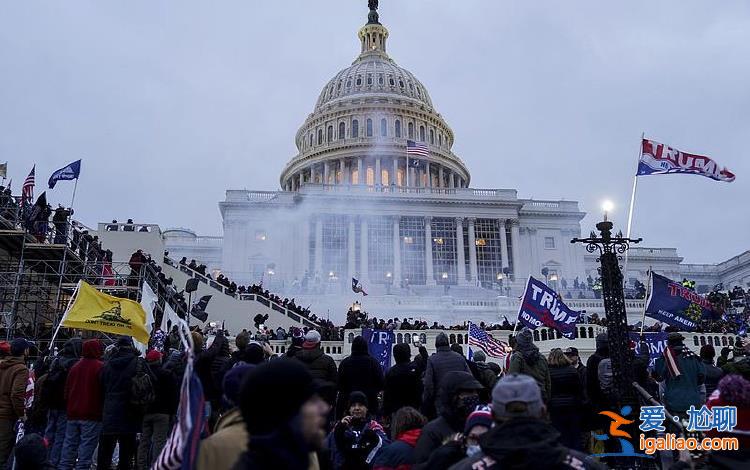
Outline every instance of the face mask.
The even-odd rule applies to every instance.
[[[481,452],[481,447],[478,445],[468,445],[466,449],[466,455],[470,457],[473,456],[478,453]]]

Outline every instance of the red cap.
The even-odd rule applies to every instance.
[[[153,350],[149,350],[146,354],[146,361],[149,362],[155,362],[160,361],[162,357],[162,353],[156,350],[152,349]]]
[[[10,353],[11,348],[10,347],[10,343],[6,341],[1,341],[0,344],[0,353],[4,354],[5,355],[9,355]]]

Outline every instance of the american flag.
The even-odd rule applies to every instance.
[[[25,180],[22,187],[22,205],[26,203],[26,202],[31,203],[33,200],[33,193],[35,182],[35,164],[31,171]]]
[[[407,152],[407,157],[422,157],[427,158],[430,154],[428,147],[425,143],[416,142],[411,140],[407,140],[406,150]],[[409,160],[410,166],[419,166],[419,160],[413,160],[410,158]],[[413,161],[417,162],[416,165],[412,164]]]
[[[35,373],[33,367],[29,371],[24,400],[25,409],[28,410],[30,409],[32,405],[34,400],[35,380]]]
[[[507,343],[494,339],[484,330],[474,323],[470,322],[469,324],[468,345],[477,347],[486,353],[488,357],[505,358],[511,349]]]

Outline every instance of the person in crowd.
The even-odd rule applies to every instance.
[[[560,442],[567,447],[578,450],[583,450],[582,434],[584,417],[581,410],[584,400],[583,384],[578,373],[569,360],[560,348],[553,348],[550,353],[548,359],[551,384],[551,392],[548,407],[551,423],[561,434]]]
[[[609,348],[608,337],[606,333],[599,333],[595,339],[595,352],[588,358],[586,366],[586,395],[591,407],[591,425],[595,429],[599,430],[604,429],[608,426],[608,418],[598,414],[600,411],[612,409],[609,396],[605,394],[600,384],[598,372],[600,363],[604,360],[609,358]]]
[[[367,395],[361,391],[353,391],[348,396],[348,409],[345,416],[335,425],[332,433],[328,436],[327,443],[334,470],[344,469],[348,470],[369,469],[373,457],[381,449],[383,445],[388,443],[388,439],[381,425],[373,419],[369,411]]]
[[[127,219],[127,221],[123,228],[123,231],[131,231],[129,232],[135,231],[135,227],[134,223],[132,219]]]
[[[426,363],[423,383],[424,387],[422,403],[422,411],[429,418],[434,418],[438,412],[436,404],[436,397],[445,377],[448,373],[460,371],[470,373],[469,368],[463,356],[455,352],[450,349],[448,336],[442,332],[437,335],[435,340],[436,352],[431,355]]]
[[[0,468],[4,468],[14,446],[16,434],[14,428],[16,421],[24,416],[24,403],[26,387],[29,373],[26,363],[30,345],[24,338],[17,338],[11,341],[10,356],[0,361]]]
[[[414,345],[417,349],[417,354],[414,358],[414,364],[416,369],[420,376],[420,377],[424,377],[425,371],[426,373],[427,363],[429,359],[429,354],[425,346],[419,342],[415,340]]]
[[[339,392],[336,410],[336,417],[341,418],[349,407],[349,395],[355,391],[362,391],[366,396],[370,411],[374,414],[378,414],[378,395],[383,389],[384,384],[382,368],[377,360],[369,354],[367,343],[363,337],[358,335],[354,339],[352,344],[351,355],[341,361],[338,371],[337,387]]]
[[[167,440],[171,427],[171,420],[176,413],[179,401],[179,387],[177,377],[170,371],[162,366],[162,354],[158,351],[153,349],[148,351],[145,358],[151,374],[155,379],[154,384],[155,397],[153,402],[147,405],[143,419],[142,428],[137,455],[138,461],[138,469],[143,470],[148,469],[159,455]]]
[[[705,368],[699,358],[688,348],[683,344],[684,338],[679,332],[668,333],[667,344],[663,355],[656,360],[654,372],[658,380],[665,382],[664,399],[664,404],[667,410],[676,415],[685,416],[688,408],[692,405],[698,407],[702,405],[699,387],[705,382]]]
[[[720,352],[720,356],[717,360],[717,364],[716,362],[717,367],[722,368],[729,360],[729,354],[731,353],[732,349],[729,347],[724,346],[721,350]]]
[[[296,329],[292,332],[291,339],[291,343],[287,351],[283,357],[288,358],[296,357],[294,356],[303,349],[304,337],[301,330]]]
[[[586,366],[581,363],[579,352],[576,347],[569,347],[564,351],[565,355],[569,360],[580,376],[581,382],[584,386],[584,397],[587,391],[586,386],[587,371]]]
[[[80,360],[82,349],[82,342],[80,338],[73,338],[66,341],[60,354],[52,363],[41,392],[49,408],[47,428],[44,435],[49,447],[49,460],[52,465],[58,466],[60,461],[64,441],[66,436],[67,420],[66,409],[67,405],[65,392],[67,379],[70,369]]]
[[[486,355],[483,351],[479,350],[473,353],[472,362],[475,364],[476,370],[475,378],[489,391],[491,391],[498,379],[498,375],[486,361]]]
[[[717,406],[737,406],[737,424],[732,432],[719,432],[715,429],[708,431],[706,436],[712,438],[733,437],[738,439],[738,449],[729,451],[710,451],[706,463],[706,468],[738,469],[750,467],[750,381],[737,374],[731,374],[722,378],[717,385],[716,393],[711,396],[705,405],[710,409]]]
[[[566,447],[559,443],[560,433],[546,421],[546,411],[540,388],[535,378],[522,374],[510,373],[498,381],[492,392],[492,414],[495,424],[479,441],[480,450],[450,468],[457,470],[469,470],[476,469],[489,470],[514,468],[565,469],[591,470],[607,468],[583,453]]]
[[[246,364],[241,364],[234,367],[227,372],[223,381],[223,397],[228,409],[218,420],[213,434],[201,442],[198,457],[197,470],[212,470],[220,468],[230,469],[247,449],[247,444],[249,438],[239,405],[240,387],[243,380],[255,366]]]
[[[523,328],[516,337],[516,348],[511,357],[508,372],[528,375],[534,378],[537,382],[540,388],[545,403],[549,400],[550,392],[550,376],[547,361],[539,352],[538,347],[534,344],[532,332],[527,328]]]
[[[45,440],[39,433],[27,433],[18,442],[14,450],[14,459],[13,470],[56,470],[56,467],[51,464],[47,458],[48,450]]]
[[[66,409],[67,421],[66,429],[59,466],[60,470],[71,470],[75,468],[81,470],[86,470],[90,468],[99,439],[102,423],[103,394],[100,377],[103,366],[101,359],[103,352],[103,343],[97,339],[92,339],[84,342],[82,348],[82,358],[73,365],[67,375],[64,392],[64,397],[67,403]]]
[[[415,365],[411,360],[411,349],[408,343],[400,343],[393,346],[393,354],[395,363],[388,371],[385,376],[383,399],[383,416],[391,417],[395,412],[403,407],[408,407],[419,408],[421,404],[422,392],[422,380],[416,369]],[[398,437],[392,434],[394,438]]]
[[[239,401],[249,438],[247,448],[234,466],[232,470],[260,470],[273,469],[306,470],[319,467],[315,452],[322,449],[326,436],[324,427],[330,407],[317,393],[316,382],[308,369],[297,361],[277,360],[256,367],[248,373],[242,383]]]
[[[102,369],[101,377],[104,399],[102,421],[102,427],[97,458],[98,469],[109,469],[115,447],[119,443],[119,470],[129,470],[133,468],[133,461],[136,451],[136,434],[140,432],[143,419],[143,411],[140,407],[133,404],[134,398],[131,392],[133,379],[136,375],[137,363],[140,359],[130,337],[123,336],[118,339],[110,357]]]
[[[716,388],[719,381],[724,375],[722,370],[714,365],[715,350],[713,345],[705,344],[700,349],[699,356],[705,368],[705,389],[706,397],[709,398]]]
[[[479,442],[480,438],[493,426],[493,420],[489,406],[482,405],[477,407],[468,417],[462,433],[458,433],[451,436],[447,439],[443,445],[431,453],[427,462],[415,466],[415,470],[426,470],[436,468],[446,469],[459,462],[468,456],[474,455],[480,451]]]
[[[398,409],[393,415],[391,422],[391,433],[392,441],[381,449],[375,456],[373,460],[373,470],[409,470],[414,463],[414,449],[424,426],[427,422],[426,418],[413,407],[405,406]]]
[[[417,443],[415,451],[415,459],[417,463],[426,462],[433,451],[442,445],[443,441],[450,436],[463,430],[467,417],[480,403],[479,394],[483,387],[469,372],[462,371],[450,371],[446,373],[439,386],[439,402],[437,407],[438,417],[434,419],[425,425]]]
[[[54,212],[52,219],[55,230],[54,244],[67,244],[68,219],[72,214],[72,209],[65,209],[62,205],[58,205],[57,209]]]
[[[292,357],[306,365],[311,375],[316,379],[324,382],[329,391],[324,393],[323,398],[332,406],[335,402],[335,393],[332,388],[336,386],[337,380],[337,368],[335,362],[332,357],[324,353],[320,345],[321,337],[319,332],[315,330],[311,330],[305,335],[301,350]]]

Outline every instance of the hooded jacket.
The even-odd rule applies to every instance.
[[[385,376],[383,400],[383,415],[390,415],[394,413],[399,409],[405,406],[410,406],[418,410],[421,405],[423,387],[421,378],[413,362],[405,362],[396,364],[389,369]]]
[[[469,372],[459,371],[448,372],[441,384],[441,392],[439,396],[438,408],[440,415],[425,425],[415,447],[414,458],[416,463],[426,462],[433,451],[441,446],[446,438],[463,430],[468,413],[474,410],[460,410],[455,405],[455,398],[461,390],[482,390],[482,386]]]
[[[130,405],[130,395],[132,380],[135,374],[137,354],[133,347],[120,347],[112,355],[102,370],[102,385],[104,396],[102,423],[102,434],[121,434],[136,433],[140,431],[143,417],[142,411]]]
[[[314,379],[326,381],[335,386],[337,379],[337,368],[335,362],[332,357],[324,353],[319,344],[314,348],[300,350],[292,357],[306,365]]]
[[[396,440],[382,448],[376,455],[373,461],[373,470],[409,470],[415,462],[414,457],[414,449],[422,431],[421,429],[411,429],[398,436]]]
[[[609,357],[609,353],[608,338],[606,333],[601,333],[595,338],[596,346],[595,353],[587,359],[586,368],[586,385],[588,398],[593,408],[596,412],[609,408],[609,400],[601,389],[598,375],[599,363],[604,359]]]
[[[0,420],[14,421],[24,415],[24,407],[25,393],[28,376],[28,370],[22,356],[12,356],[0,361]]]
[[[698,407],[702,405],[701,396],[699,386],[705,382],[705,370],[704,365],[699,358],[683,345],[668,346],[675,354],[676,362],[681,374],[675,377],[668,370],[665,358],[663,355],[656,359],[654,370],[655,375],[659,381],[665,381],[664,404],[671,413],[684,413],[692,405]]]
[[[516,373],[528,375],[535,379],[541,390],[543,399],[545,403],[549,401],[551,386],[551,380],[547,361],[539,352],[538,348],[533,342],[533,338],[529,329],[523,329],[516,339],[517,343],[516,350],[512,353],[508,370],[509,373]]]
[[[378,361],[369,354],[366,340],[360,336],[356,336],[352,344],[352,352],[350,356],[342,360],[338,373],[338,389],[339,393],[337,405],[337,418],[343,416],[346,412],[350,394],[354,391],[361,391],[366,395],[368,402],[368,408],[372,414],[377,414],[378,402],[378,393],[383,390],[384,384],[383,371]]]
[[[103,363],[100,359],[103,353],[103,347],[100,340],[86,340],[83,344],[83,357],[69,371],[65,387],[65,399],[67,403],[66,411],[68,420],[101,421],[102,417],[103,398],[101,378]]]
[[[491,429],[480,439],[481,452],[474,456],[468,457],[451,467],[451,470],[469,470],[477,468],[488,469],[501,469],[506,470],[519,469],[602,469],[606,468],[583,453],[566,448],[558,443],[560,434],[551,425],[540,419],[529,417],[512,419]]]
[[[42,389],[43,398],[51,410],[66,410],[66,399],[65,390],[67,378],[70,370],[80,359],[82,350],[82,342],[80,338],[72,338],[65,343],[59,357],[52,362]]]
[[[450,349],[447,336],[441,332],[436,339],[436,352],[431,355],[427,361],[424,378],[423,409],[427,415],[434,416],[436,394],[442,385],[443,378],[450,372],[455,371],[471,372],[464,357]]]

